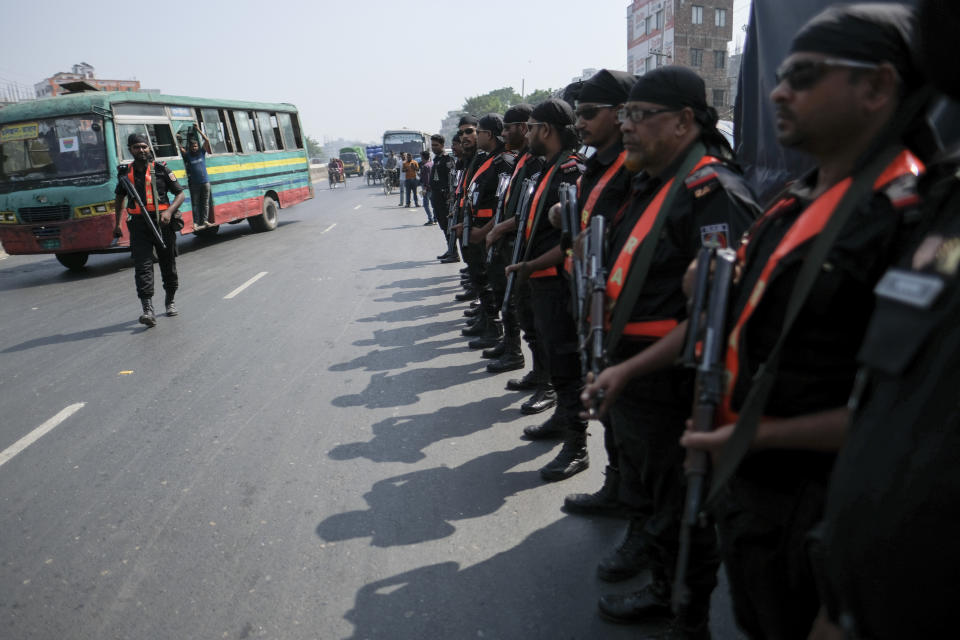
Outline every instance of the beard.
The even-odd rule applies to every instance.
[[[634,173],[638,172],[644,168],[643,156],[640,152],[634,151],[628,151],[624,161],[624,165],[628,171]]]

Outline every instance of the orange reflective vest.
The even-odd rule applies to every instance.
[[[158,207],[154,207],[152,181],[152,176],[154,167],[154,163],[150,162],[147,166],[144,179],[145,195],[144,203],[148,212],[162,211],[168,209],[168,204],[159,203]],[[142,213],[141,209],[135,200],[131,202],[128,197],[127,210],[130,215],[138,215]],[[127,177],[131,184],[135,190],[134,167],[132,162],[128,169]]]

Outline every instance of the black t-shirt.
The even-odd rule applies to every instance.
[[[630,322],[674,319],[681,321],[687,317],[687,303],[682,288],[683,276],[705,242],[715,242],[728,247],[736,247],[740,237],[759,214],[759,208],[743,178],[733,167],[722,164],[710,164],[686,177],[669,211],[665,212],[666,218],[647,277],[629,318]],[[666,181],[676,174],[686,155],[682,154],[664,173],[665,179],[642,172],[634,177],[631,201],[619,219],[610,229],[605,260],[608,273],[613,273],[613,267],[639,219]],[[637,350],[624,342],[622,348],[633,353]]]
[[[852,421],[832,475],[825,514],[825,570],[835,599],[856,621],[861,638],[947,638],[956,635],[954,615],[960,596],[960,453],[960,207],[960,182],[951,175],[949,197],[934,199],[932,223],[897,263],[898,273],[885,275],[893,286],[879,289],[907,295],[880,293],[859,356],[864,366]],[[937,173],[952,174],[958,167],[956,160]],[[931,301],[923,299],[941,286]]]
[[[481,174],[477,176],[475,180],[477,197],[476,206],[473,211],[479,225],[485,224],[494,215],[497,205],[497,190],[500,173],[512,174],[513,168],[516,162],[516,157],[505,150],[502,145],[492,153],[495,154],[491,165]],[[484,162],[490,158],[489,154]]]
[[[631,192],[633,175],[625,166],[621,166],[606,184],[588,215],[601,215],[606,219],[608,224],[612,223]],[[585,162],[586,169],[581,179],[578,202],[581,215],[585,214],[583,210],[594,188],[624,149],[621,140],[615,144],[602,151],[596,153]]]
[[[156,189],[158,204],[169,204],[168,192],[172,192],[175,196],[183,191],[183,189],[173,174],[163,161],[152,163],[154,173],[151,179],[152,184]],[[133,168],[134,178],[133,182],[135,189],[143,202],[147,202],[145,179],[145,169],[139,169],[135,162]],[[118,197],[126,197],[127,193],[123,186],[118,182],[115,193]],[[137,205],[128,198],[127,208]],[[125,176],[129,173],[125,171],[121,174]]]
[[[519,216],[517,209],[522,195],[522,185],[524,180],[539,175],[543,168],[543,161],[541,157],[530,154],[528,150],[526,150],[518,156],[517,166],[523,163],[512,178],[510,186],[508,188],[508,199],[504,204],[504,220],[509,216]]]
[[[873,288],[909,233],[910,207],[896,207],[891,197],[898,202],[909,201],[900,197],[905,190],[916,194],[916,177],[909,175],[894,182],[857,206],[829,251],[824,264],[780,352],[779,368],[763,414],[772,417],[792,417],[845,406],[857,371],[856,357],[874,304]],[[738,411],[746,397],[753,375],[765,360],[781,332],[786,310],[801,266],[814,240],[810,239],[780,260],[765,286],[763,297],[739,337],[739,371],[731,399],[731,409]],[[761,220],[750,232],[741,279],[734,291],[730,327],[740,316],[763,269],[792,224],[811,203],[810,190],[816,177],[814,172],[792,186],[780,200],[794,198],[794,203],[781,209],[779,213]],[[814,452],[772,450],[749,454],[740,466],[739,475],[770,486],[796,487],[812,479],[826,482],[834,455]]]
[[[533,220],[531,234],[532,243],[527,249],[525,260],[532,260],[542,255],[560,244],[561,230],[556,228],[550,223],[548,213],[551,206],[559,201],[559,188],[561,184],[576,184],[584,169],[582,157],[569,150],[564,150],[544,163],[537,182],[538,190],[554,165],[559,164],[550,177],[550,182],[545,185],[536,207],[531,206],[529,216],[533,217],[538,209],[542,210],[539,218]]]

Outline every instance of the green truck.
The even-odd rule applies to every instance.
[[[359,146],[341,147],[338,155],[344,166],[344,172],[346,176],[352,175],[361,176],[365,174],[367,159],[363,148]]]

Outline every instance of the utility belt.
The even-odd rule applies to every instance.
[[[127,214],[131,216],[136,215],[143,215],[139,205],[135,204],[134,207],[127,207]],[[169,208],[169,204],[161,204],[156,208],[160,211],[163,211]],[[158,211],[152,210],[151,211],[148,207],[147,212],[153,214],[155,218]]]

